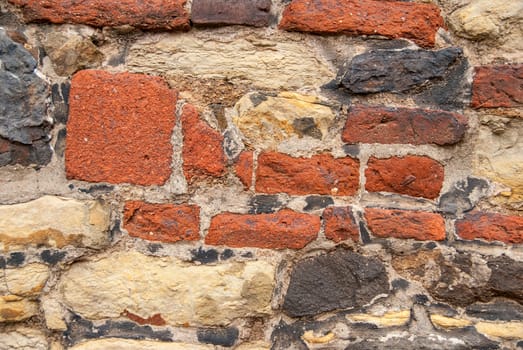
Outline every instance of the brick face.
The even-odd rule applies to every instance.
[[[434,47],[436,30],[444,25],[439,9],[436,5],[411,2],[363,0],[293,0],[284,10],[282,19],[279,25],[280,29],[295,31],[318,33],[344,33],[354,35],[380,35],[391,38],[404,38],[411,39],[419,45],[427,47]]]
[[[352,213],[351,207],[329,207],[324,210],[323,215],[325,235],[328,239],[338,242],[350,239],[359,243],[359,228],[355,221],[354,215]]]
[[[68,178],[93,182],[128,183],[139,185],[163,185],[171,174],[172,147],[171,136],[175,121],[176,92],[170,89],[161,78],[144,75],[124,73],[115,74],[94,70],[86,70],[75,74],[72,80],[70,96],[70,113],[67,125],[67,132],[65,156],[66,173]]]
[[[253,168],[253,157],[254,155],[252,151],[245,151],[240,154],[237,161],[234,166],[236,174],[246,189],[250,188],[252,182]]]
[[[523,64],[517,65],[495,66],[486,66],[476,67],[473,83],[471,106],[475,108],[515,107],[523,106]]]
[[[517,216],[510,216],[494,213],[476,212],[468,214],[462,219],[456,221],[456,232],[460,238],[467,240],[482,239],[488,241],[501,241],[507,243],[512,243],[519,244],[523,243],[523,217]]]

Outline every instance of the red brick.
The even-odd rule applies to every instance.
[[[432,47],[435,43],[435,35],[438,29],[444,25],[439,9],[436,5],[411,2],[364,0],[294,0],[285,8],[279,28],[285,30],[318,33],[343,33],[351,35],[379,35],[391,38],[406,38],[412,40],[421,46]]]
[[[426,144],[447,145],[455,144],[461,140],[467,127],[467,119],[460,114],[443,111],[436,111],[414,108],[403,108],[352,106],[349,111],[347,120],[342,135],[342,140],[347,143],[411,144],[416,145]]]
[[[472,96],[471,107],[476,108],[514,107],[523,106],[523,64],[517,65],[495,66],[488,66],[476,67],[472,90]]]
[[[253,157],[254,155],[252,151],[243,151],[240,155],[234,167],[236,174],[246,189],[250,188],[252,182],[253,168]]]
[[[355,221],[355,219],[350,207],[329,207],[324,210],[322,217],[324,221],[325,236],[330,239],[336,242],[344,241],[350,239],[359,243],[359,228]]]
[[[444,168],[440,163],[428,157],[422,156],[408,156],[404,157],[393,157],[385,159],[370,158],[365,171],[366,181],[366,190],[370,192],[389,192],[425,198],[434,199],[438,197],[443,184],[444,176]]]
[[[171,136],[175,123],[175,108],[177,96],[161,78],[138,74],[121,73],[117,74],[94,70],[86,70],[75,74],[72,80],[70,96],[70,111],[67,130],[65,157],[66,173],[68,178],[93,182],[128,183],[140,185],[162,185],[170,177],[172,152]]]
[[[468,214],[462,219],[456,221],[456,233],[463,239],[467,240],[482,239],[488,241],[501,241],[506,243],[523,244],[523,217],[519,216],[509,216],[493,213],[476,212]]]
[[[400,210],[391,210],[367,208],[365,211],[365,216],[368,228],[374,236],[381,237],[403,238],[408,239],[410,238],[420,240],[445,240],[445,223],[443,217],[437,214],[425,212]]]
[[[357,192],[359,184],[359,162],[349,157],[335,159],[330,154],[324,154],[316,155],[310,158],[295,158],[281,153],[271,152],[261,153],[258,159],[258,164],[256,178],[256,191],[264,193],[286,193],[294,195],[322,194],[346,196],[353,195]]]
[[[122,315],[122,316],[126,317],[131,320],[141,325],[146,325],[162,326],[166,325],[166,322],[163,318],[161,314],[154,314],[154,315],[147,318],[143,318],[126,310],[125,309]]]
[[[12,3],[21,7],[25,20],[29,22],[41,22],[45,21],[58,24],[67,23],[92,25],[96,27],[130,25],[141,29],[186,30],[190,29],[189,17],[184,8],[186,0],[149,0],[145,1],[135,0],[85,0],[81,1],[75,0],[8,0]]]
[[[155,204],[138,201],[130,201],[125,203],[124,214],[124,227],[131,236],[153,241],[170,242],[176,242],[182,240],[190,241],[199,240],[199,207],[191,205]]]
[[[317,216],[300,213],[287,209],[284,209],[276,213],[270,214],[242,214],[226,213],[220,214],[212,218],[208,234],[205,240],[205,244],[216,245],[223,245],[231,247],[252,247],[274,249],[299,249],[304,247],[316,238],[320,228],[320,218]]]
[[[223,136],[217,131],[212,128],[205,122],[200,120],[196,109],[193,105],[186,104],[183,108],[183,112],[181,117],[183,134],[184,134],[183,157],[183,168],[185,176],[188,182],[191,183],[200,178],[209,176],[214,177],[218,177],[223,175],[225,171],[225,154],[222,146],[223,142]]]

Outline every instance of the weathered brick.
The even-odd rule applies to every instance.
[[[189,17],[184,8],[186,0],[150,0],[146,1],[132,0],[86,0],[82,1],[70,0],[8,0],[12,3],[21,7],[25,20],[29,22],[41,22],[45,21],[58,24],[67,23],[92,25],[96,27],[129,25],[143,29],[186,30],[190,29]]]
[[[468,240],[481,239],[488,241],[501,241],[507,243],[512,243],[519,244],[523,243],[523,217],[517,216],[509,216],[495,213],[475,212],[466,215],[464,218],[456,222],[456,232],[460,238]]]
[[[209,176],[218,177],[224,174],[225,170],[225,154],[223,148],[223,136],[204,122],[199,119],[198,112],[194,106],[187,104],[183,108],[183,112],[181,118],[184,137],[183,152],[183,170],[186,178],[189,183],[194,182],[197,178]]]
[[[256,191],[267,193],[285,193],[297,195],[314,194],[324,194],[345,196],[354,195],[358,189],[359,179],[359,162],[349,157],[335,159],[332,155],[328,154],[315,155],[310,158],[295,158],[281,153],[273,152],[264,152],[258,158],[258,165],[256,177]]]
[[[253,155],[254,155],[252,151],[245,151],[240,154],[234,167],[236,174],[246,189],[250,188],[252,182],[253,168]]]
[[[437,214],[417,211],[378,209],[374,208],[367,208],[365,211],[365,217],[368,227],[373,235],[379,237],[407,238],[411,238],[419,240],[445,240],[445,223],[443,217]]]
[[[293,211],[289,209],[283,209],[276,213],[270,214],[244,214],[226,213],[220,214],[212,218],[209,230],[204,243],[215,245],[224,245],[232,247],[251,247],[275,249],[301,249],[316,238],[320,228],[320,218],[317,216],[299,213]]]
[[[415,108],[396,108],[377,106],[352,106],[349,111],[348,116],[342,135],[342,140],[347,143],[413,144],[418,145],[425,144],[448,145],[455,144],[461,140],[467,127],[467,119],[462,115],[444,111],[437,111]]]
[[[391,38],[404,38],[411,39],[419,45],[427,47],[434,46],[436,33],[439,28],[445,26],[438,7],[431,4],[427,4],[393,1],[357,0],[293,0],[283,13],[283,17],[279,25],[279,29],[317,33],[345,33],[351,35],[379,35]]]
[[[191,205],[155,204],[138,201],[130,201],[125,203],[124,214],[124,228],[128,231],[131,236],[153,241],[172,242],[176,242],[182,240],[199,240],[199,207]]]
[[[94,70],[86,70],[73,75],[70,97],[70,113],[67,125],[67,134],[65,156],[67,178],[95,182],[128,183],[140,185],[163,185],[171,173],[172,144],[170,140],[175,121],[176,94],[161,78],[137,74],[124,73],[112,74],[107,72]]]
[[[475,68],[475,73],[473,82],[471,106],[475,108],[515,107],[523,106],[523,64],[513,64],[515,65],[495,66],[483,66]]]
[[[329,207],[324,210],[323,215],[325,235],[328,239],[338,242],[350,239],[357,242],[359,241],[359,228],[355,221],[354,215],[352,213],[351,207]]]
[[[266,26],[269,24],[271,0],[193,0],[191,10],[191,21],[197,25],[231,25],[235,24],[242,25],[249,25],[259,27]]]
[[[365,190],[372,192],[390,192],[419,197],[434,199],[438,197],[443,184],[444,176],[444,168],[440,163],[426,156],[406,156],[404,157],[393,157],[385,159],[379,159],[372,156],[369,160],[365,171],[366,181]]]

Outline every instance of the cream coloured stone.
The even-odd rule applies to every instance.
[[[335,333],[330,332],[322,336],[314,335],[314,331],[310,330],[308,331],[307,331],[303,334],[302,339],[311,344],[323,344],[328,343],[335,339],[336,338],[334,334]]]
[[[149,350],[153,349],[158,350],[212,350],[215,348],[210,345],[193,344],[179,343],[159,342],[143,340],[136,340],[124,339],[111,338],[105,339],[93,340],[81,343],[69,348],[69,350]]]
[[[191,30],[191,32],[178,35],[153,35],[145,39],[137,41],[130,49],[127,59],[127,67],[132,72],[159,74],[167,76],[186,75],[202,78],[217,78],[235,82],[248,82],[258,87],[274,89],[285,89],[309,87],[319,87],[335,77],[335,72],[319,54],[315,48],[306,41],[294,41],[289,39],[265,37],[261,34],[233,32],[218,36],[211,36],[208,31]]]
[[[32,246],[63,247],[69,245],[99,248],[108,242],[107,230],[109,225],[109,210],[97,201],[82,201],[52,196],[45,196],[33,201],[20,204],[0,206],[0,250],[8,251],[18,249],[22,249]]]
[[[274,282],[274,265],[261,261],[256,261],[241,263],[227,263],[214,266],[205,265],[201,266],[184,263],[173,258],[162,258],[146,256],[136,252],[120,252],[94,261],[75,263],[62,277],[58,287],[62,294],[61,299],[68,308],[88,319],[117,318],[126,310],[145,319],[159,313],[168,324],[177,325],[189,324],[222,325],[227,324],[235,318],[268,314]]]
[[[66,312],[63,307],[58,300],[52,298],[48,296],[43,296],[41,299],[41,307],[44,313],[44,316],[47,328],[54,330],[62,330],[62,331],[67,329],[67,325],[64,319],[64,316]]]
[[[407,324],[410,319],[410,310],[402,310],[400,311],[393,311],[385,313],[382,315],[360,314],[350,314],[345,317],[350,321],[356,323],[369,323],[374,324],[379,327],[386,327],[401,326]]]
[[[243,343],[236,347],[235,346],[235,350],[270,350],[272,346],[268,343],[261,341],[255,341],[257,342],[253,342]]]
[[[512,322],[499,323],[489,322],[479,322],[474,326],[478,332],[490,337],[509,339],[523,339],[523,322],[518,322],[514,321]]]
[[[33,329],[21,327],[13,331],[6,332],[1,334],[0,339],[0,350],[48,350],[48,343],[46,338],[44,334],[40,331]]]
[[[20,296],[34,296],[40,293],[49,277],[49,268],[43,264],[33,263],[20,268],[6,269],[4,271],[5,284],[9,293]]]
[[[470,320],[455,318],[437,314],[432,314],[434,315],[430,315],[431,322],[436,326],[442,328],[461,328],[469,326],[473,323]]]
[[[30,318],[38,313],[38,303],[21,297],[12,295],[6,296],[0,296],[0,322],[8,322],[21,321]]]
[[[292,137],[310,137],[322,140],[327,136],[328,130],[335,118],[335,114],[331,108],[321,103],[318,98],[291,92],[283,92],[275,96],[254,92],[244,96],[235,105],[232,118],[235,125],[239,128],[246,139],[246,143],[258,149],[276,149],[279,143]]]

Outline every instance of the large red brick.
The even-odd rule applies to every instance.
[[[153,241],[170,242],[176,242],[182,240],[190,241],[199,240],[199,207],[191,205],[155,204],[138,201],[130,201],[125,203],[123,224],[125,228],[131,236]]]
[[[211,176],[212,177],[218,177],[224,174],[225,170],[225,154],[223,148],[223,136],[217,131],[212,128],[205,122],[200,120],[196,109],[193,105],[186,104],[183,108],[183,112],[181,118],[184,137],[184,141],[182,154],[183,158],[183,171],[188,182],[191,183],[200,178]]]
[[[435,35],[438,29],[444,25],[439,8],[432,4],[426,4],[411,2],[368,0],[294,0],[285,9],[279,25],[280,29],[295,31],[318,33],[343,33],[351,35],[379,35],[391,38],[406,38],[412,40],[421,46],[432,47],[435,43]]]
[[[482,239],[488,241],[501,241],[507,243],[512,243],[519,244],[523,243],[523,217],[519,216],[508,216],[494,213],[476,212],[468,214],[462,219],[456,221],[456,233],[463,239],[467,240]]]
[[[475,68],[475,73],[473,82],[471,106],[475,108],[515,107],[523,106],[523,63],[516,65],[494,66],[483,66]]]
[[[301,249],[316,238],[320,228],[320,218],[317,216],[300,213],[287,209],[284,209],[276,213],[270,214],[242,214],[226,213],[220,214],[212,218],[208,233],[205,239],[205,244],[216,245],[223,245],[231,247],[252,247],[274,249]]]
[[[144,1],[134,0],[8,0],[12,3],[21,7],[25,20],[29,22],[40,22],[45,21],[58,24],[67,23],[92,25],[96,27],[129,25],[143,29],[184,30],[190,29],[189,16],[184,8],[186,0],[150,0]]]
[[[352,212],[351,207],[329,207],[324,210],[322,217],[324,221],[324,229],[326,238],[330,239],[336,242],[338,242],[350,239],[359,243],[359,228]]]
[[[444,178],[444,168],[440,163],[426,156],[408,156],[404,157],[393,157],[385,159],[380,159],[372,157],[368,160],[367,169],[365,170],[366,182],[365,189],[370,192],[390,192],[419,197],[434,199],[438,197],[442,187]]]
[[[409,144],[418,145],[425,144],[448,145],[455,144],[461,140],[467,127],[467,119],[462,115],[455,113],[414,108],[395,108],[376,106],[352,106],[349,111],[348,116],[342,135],[342,141],[349,143],[371,143],[394,144]]]
[[[271,152],[267,152],[261,154],[258,158],[258,164],[256,176],[256,191],[266,193],[286,193],[295,195],[318,194],[322,194],[346,196],[353,195],[357,192],[359,184],[359,161],[353,159],[348,157],[335,159],[332,155],[328,154],[315,155],[310,158],[295,158],[281,153]]]
[[[170,89],[163,79],[146,75],[125,73],[114,74],[96,70],[85,70],[73,75],[70,94],[70,110],[67,131],[65,158],[66,173],[68,178],[93,182],[128,183],[140,185],[163,185],[171,173],[171,161],[173,149],[170,139],[175,123],[175,108],[177,97],[176,92]]]
[[[249,189],[252,183],[253,167],[253,159],[254,153],[251,151],[245,151],[240,154],[237,161],[234,166],[236,174],[246,189]]]
[[[374,236],[381,237],[404,238],[410,238],[420,240],[445,240],[445,223],[443,217],[437,214],[417,211],[395,210],[368,208],[365,211],[365,216],[367,223],[369,229]]]

